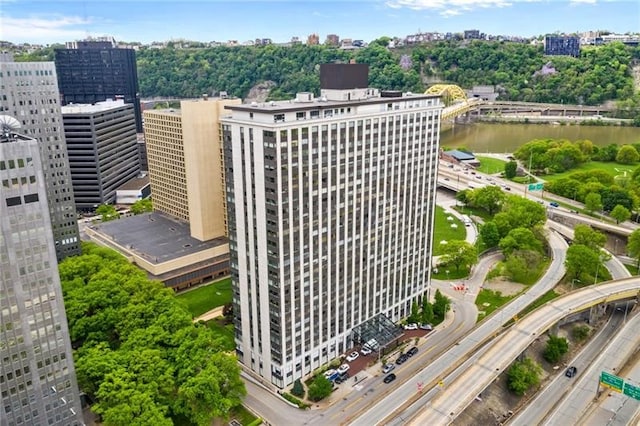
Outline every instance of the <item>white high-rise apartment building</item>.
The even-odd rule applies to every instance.
[[[237,351],[240,361],[264,380],[282,388],[343,353],[357,343],[352,331],[381,314],[394,322],[409,315],[412,302],[428,295],[439,142],[439,127],[442,105],[438,97],[378,91],[374,89],[343,88],[337,83],[333,88],[322,90],[321,98],[315,100],[310,93],[300,93],[295,100],[230,106],[231,117],[222,119],[232,276],[233,280]]]
[[[59,276],[42,163],[37,140],[11,132],[6,123],[17,126],[19,122],[0,114],[0,249],[0,426],[47,426],[51,425],[66,426],[83,424],[81,406]]]

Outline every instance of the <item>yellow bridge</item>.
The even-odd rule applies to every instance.
[[[517,112],[515,111],[537,113],[543,115],[553,115],[592,116],[611,111],[611,107],[599,106],[586,106],[580,105],[536,103],[530,102],[504,101],[487,101],[477,98],[468,98],[464,90],[458,86],[453,84],[436,84],[426,89],[425,94],[437,95],[441,97],[445,106],[442,113],[442,120],[451,119],[477,109],[480,114],[491,112]]]

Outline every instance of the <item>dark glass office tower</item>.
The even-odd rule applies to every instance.
[[[55,49],[55,62],[58,78],[61,101],[64,106],[71,103],[92,104],[110,99],[122,99],[127,103],[133,104],[136,120],[136,132],[143,133],[135,51],[131,49],[117,48],[114,41],[98,41],[91,40],[67,43],[65,49]]]

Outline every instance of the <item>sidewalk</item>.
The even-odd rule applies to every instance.
[[[206,321],[208,321],[215,318],[223,315],[223,311],[224,307],[220,305],[220,307],[215,308],[193,319],[193,322]]]

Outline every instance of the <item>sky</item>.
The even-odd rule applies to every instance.
[[[361,39],[368,42],[382,36],[400,37],[421,32],[462,32],[471,28],[494,35],[534,36],[557,32],[578,32],[592,30],[607,30],[618,33],[640,32],[640,1],[636,0],[354,0],[335,1],[297,0],[238,0],[232,1],[212,0],[0,0],[0,40],[16,43],[49,44],[82,39],[87,37],[112,36],[118,41],[147,43],[180,39],[225,42],[232,39],[241,42],[269,37],[274,42],[288,42],[295,35],[305,42],[309,34],[317,32],[322,43],[328,34],[336,34],[343,38]]]

